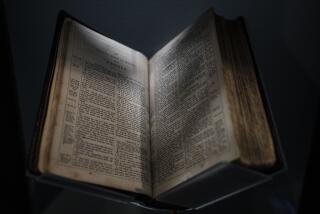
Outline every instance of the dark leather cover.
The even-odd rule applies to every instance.
[[[31,144],[28,155],[28,159],[27,166],[28,170],[34,174],[40,174],[39,170],[37,169],[37,165],[39,156],[40,142],[47,110],[49,98],[53,75],[57,52],[59,40],[61,32],[63,21],[66,16],[66,13],[63,12],[59,13],[57,22],[55,30],[54,39],[52,44],[50,56],[49,61],[42,92],[37,116],[33,134],[33,138]]]
[[[61,10],[58,16],[54,38],[52,45],[50,57],[38,114],[34,130],[33,140],[29,150],[27,169],[27,175],[41,182],[86,193],[118,202],[132,204],[153,210],[172,209],[194,209],[206,206],[229,196],[262,183],[271,179],[273,174],[286,169],[282,151],[280,147],[279,140],[275,127],[273,118],[269,109],[269,103],[264,93],[262,93],[264,103],[266,107],[268,118],[271,125],[272,133],[276,143],[278,158],[277,168],[270,173],[268,171],[266,174],[246,168],[234,163],[222,163],[217,165],[168,191],[162,194],[155,200],[149,197],[143,195],[92,184],[77,181],[50,174],[41,174],[37,168],[39,156],[39,151],[42,132],[47,110],[50,91],[57,52],[59,40],[64,19],[68,17],[86,26],[85,24]],[[258,73],[257,72],[258,81],[262,92],[265,92]]]

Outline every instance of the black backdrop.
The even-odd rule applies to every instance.
[[[234,0],[214,1],[186,0],[182,1],[164,0],[160,1],[98,0],[83,1],[69,0],[43,1],[39,0],[31,1],[6,0],[1,9],[1,27],[1,58],[3,66],[1,72],[6,75],[1,82],[13,83],[3,91],[9,91],[9,98],[5,105],[9,113],[5,115],[7,127],[10,131],[5,133],[10,141],[3,141],[10,152],[2,152],[5,159],[22,161],[23,152],[17,152],[22,146],[27,148],[30,142],[40,99],[41,90],[48,61],[57,14],[62,9],[111,38],[150,56],[210,7],[214,7],[217,13],[226,17],[244,16],[257,65],[269,97],[288,164],[288,172],[278,176],[271,183],[230,198],[204,209],[200,212],[230,213],[235,211],[250,213],[295,213],[298,209],[301,193],[308,194],[302,190],[307,161],[314,156],[308,156],[312,142],[319,141],[319,100],[320,84],[318,60],[319,40],[319,17],[315,0],[263,0],[259,1],[251,0],[238,1]],[[121,210],[125,212],[146,212],[141,209],[122,205],[89,196],[28,181],[29,185],[29,204],[35,213],[45,211],[49,213],[62,212],[99,213],[104,211]],[[19,179],[23,173],[23,165],[17,165],[7,164],[10,190],[8,192],[14,197],[7,199],[23,206],[25,195],[17,193],[25,190],[24,179]],[[314,183],[307,182],[306,189],[314,189]],[[308,170],[309,175],[315,167],[314,161]],[[307,207],[308,203],[305,199],[302,206]],[[317,151],[313,145],[312,151]],[[10,169],[16,169],[14,174]]]

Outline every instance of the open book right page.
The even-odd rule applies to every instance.
[[[214,165],[220,162],[233,160],[240,157],[233,133],[233,129],[231,121],[225,86],[223,79],[221,58],[217,38],[213,11],[208,11],[193,25],[186,29],[153,56],[149,62],[149,67],[151,126],[151,141],[153,176],[153,195],[156,196],[187,180]]]

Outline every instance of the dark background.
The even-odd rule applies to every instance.
[[[57,15],[60,10],[64,10],[105,35],[141,52],[150,57],[155,52],[187,26],[195,21],[197,17],[210,7],[214,7],[216,13],[231,18],[244,16],[255,59],[269,98],[288,165],[288,171],[275,177],[272,182],[237,195],[203,209],[199,213],[296,213],[316,205],[306,199],[319,187],[315,181],[315,158],[317,150],[315,142],[320,140],[319,131],[320,118],[319,111],[320,84],[319,67],[319,7],[314,0],[242,0],[222,0],[218,1],[182,0],[143,1],[107,0],[73,1],[69,0],[37,1],[1,0],[1,91],[3,97],[1,104],[5,107],[2,124],[6,127],[2,140],[1,155],[3,168],[2,173],[6,181],[5,186],[9,187],[5,193],[6,199],[1,202],[12,210],[21,208],[33,213],[110,213],[117,212],[144,213],[151,212],[132,206],[119,204],[71,191],[36,183],[24,177],[23,159],[31,139],[53,38]],[[215,191],[209,187],[207,191]]]

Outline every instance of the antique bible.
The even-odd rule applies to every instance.
[[[228,20],[216,15],[212,9],[204,13],[196,22],[185,29],[150,58],[91,29],[75,19],[68,17],[64,19],[59,35],[49,83],[49,90],[45,92],[48,100],[42,110],[42,121],[39,125],[39,149],[37,150],[36,167],[39,173],[64,177],[72,180],[145,195],[155,199],[160,195],[220,163],[231,162],[248,168],[263,169],[273,167],[277,160],[274,143],[260,89],[244,26],[240,20]]]

